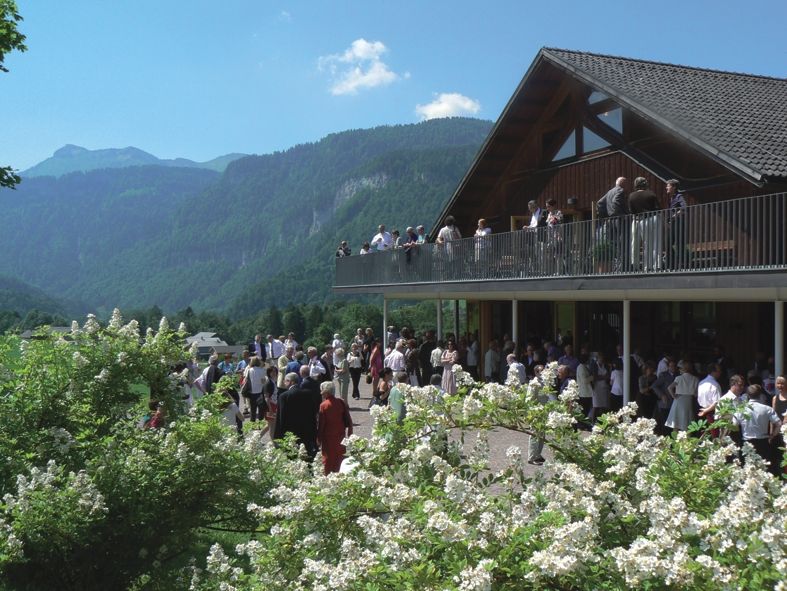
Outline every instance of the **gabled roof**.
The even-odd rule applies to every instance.
[[[539,52],[504,109],[479,152],[434,225],[433,239],[446,215],[461,201],[477,201],[492,188],[519,146],[533,129],[552,92],[561,85],[556,76],[564,77],[600,91],[625,108],[681,139],[688,145],[754,184],[761,185],[773,180],[784,182],[787,178],[787,79],[719,71],[634,59],[544,47]]]
[[[622,105],[683,138],[725,165],[758,182],[765,177],[787,177],[787,79],[728,72],[544,47],[539,54],[579,79],[609,95]]]

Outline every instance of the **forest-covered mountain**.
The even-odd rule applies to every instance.
[[[7,311],[14,312],[22,316],[32,310],[55,314],[62,314],[66,311],[64,304],[55,300],[41,290],[16,279],[2,275],[0,275],[0,311]]]
[[[114,307],[137,308],[158,305],[167,312],[183,308],[229,310],[236,314],[250,314],[275,302],[279,306],[292,302],[321,303],[330,297],[335,249],[339,240],[348,239],[354,251],[374,234],[379,223],[402,228],[420,223],[430,224],[453,191],[491,127],[491,122],[460,118],[331,134],[318,142],[267,155],[245,157],[230,163],[223,174],[201,169],[146,166],[68,174],[60,178],[28,178],[14,191],[0,191],[0,246],[7,255],[0,259],[0,272],[26,281],[59,299],[78,300],[99,311]]]
[[[45,176],[60,176],[73,172],[86,172],[94,170],[109,168],[122,168],[135,166],[154,165],[174,167],[199,168],[223,172],[229,163],[245,156],[244,154],[234,153],[221,156],[205,162],[196,162],[185,158],[167,159],[160,159],[149,153],[134,147],[130,147],[119,149],[107,149],[91,150],[75,145],[69,144],[54,152],[53,156],[22,172],[22,178]]]

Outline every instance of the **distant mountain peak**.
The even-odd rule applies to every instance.
[[[53,157],[70,157],[88,152],[86,148],[72,144],[67,144],[62,147],[53,153]]]
[[[51,157],[22,172],[23,177],[53,176],[57,177],[74,172],[86,172],[99,169],[126,168],[132,166],[146,166],[153,165],[171,167],[202,168],[222,172],[230,162],[246,156],[245,154],[227,154],[205,162],[196,162],[185,158],[167,159],[160,159],[152,154],[133,146],[122,148],[109,148],[92,150],[72,144],[67,144],[54,152]]]

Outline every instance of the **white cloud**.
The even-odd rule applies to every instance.
[[[362,38],[353,41],[350,47],[340,54],[335,54],[319,57],[318,64],[320,70],[328,71],[332,78],[331,93],[335,95],[356,94],[359,90],[388,85],[400,78],[398,74],[392,71],[381,58],[389,49],[380,41],[368,41]]]
[[[417,105],[415,110],[417,115],[424,120],[447,117],[476,114],[480,111],[481,107],[480,103],[476,100],[470,98],[458,93],[441,93],[430,103]]]
[[[279,20],[285,22],[291,22],[292,18],[291,13],[285,10],[281,10],[279,16]]]

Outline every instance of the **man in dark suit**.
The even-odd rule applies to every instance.
[[[419,377],[419,385],[423,387],[429,384],[429,381],[434,372],[431,363],[431,355],[436,346],[435,335],[433,331],[430,330],[425,333],[425,340],[420,346],[418,352],[418,359],[420,368]]]
[[[279,395],[274,439],[282,439],[287,432],[295,435],[299,444],[303,444],[311,461],[318,451],[317,438],[317,419],[321,402],[321,395],[310,388],[298,387],[297,382],[297,376],[293,373],[285,375],[285,385],[288,389]]]
[[[319,379],[310,376],[310,369],[308,365],[305,365],[300,368],[300,376],[301,380],[300,387],[310,390],[319,395],[320,389],[320,383]]]
[[[323,354],[320,358],[322,364],[326,371],[321,377],[320,382],[332,381],[334,368],[333,361],[333,347],[327,346]]]

